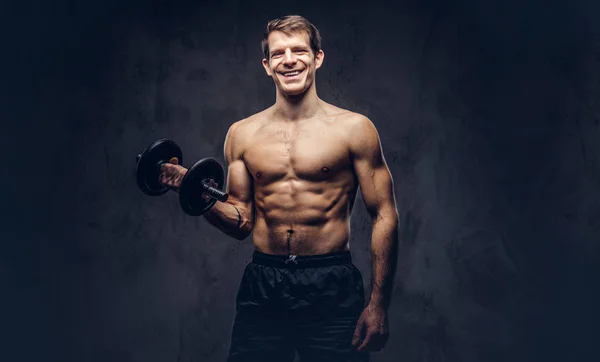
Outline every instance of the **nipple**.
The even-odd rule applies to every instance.
[[[329,168],[327,167],[322,167],[321,171],[327,173],[325,172],[329,172]]]

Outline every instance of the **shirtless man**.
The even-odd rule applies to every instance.
[[[276,102],[270,108],[231,125],[224,142],[224,154],[228,167],[226,191],[230,194],[227,202],[218,202],[204,215],[207,221],[235,239],[242,240],[251,235],[255,250],[252,261],[246,266],[236,301],[236,312],[228,362],[292,361],[296,350],[303,361],[368,361],[368,352],[382,349],[388,337],[387,311],[390,301],[397,256],[398,218],[392,179],[381,149],[378,133],[371,121],[362,115],[338,108],[321,100],[316,93],[315,76],[324,59],[319,31],[301,16],[288,16],[269,22],[263,43],[263,67],[276,85]],[[372,292],[366,308],[361,274],[351,261],[349,249],[350,217],[359,186],[372,222]],[[186,170],[177,164],[163,167],[162,183],[176,191]]]

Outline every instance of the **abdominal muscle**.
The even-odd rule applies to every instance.
[[[350,231],[349,219],[351,210],[350,201],[355,197],[355,192],[349,192],[349,188],[342,185],[333,185],[326,183],[316,183],[294,180],[286,180],[255,189],[255,205],[256,211],[253,235],[253,241],[255,248],[259,251],[270,254],[287,255],[314,255],[347,250]]]

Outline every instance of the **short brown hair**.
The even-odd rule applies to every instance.
[[[288,35],[295,32],[304,31],[309,35],[309,42],[314,54],[321,50],[321,37],[317,28],[304,17],[297,15],[290,15],[269,21],[267,25],[263,40],[261,42],[263,54],[265,59],[269,59],[269,54],[268,37],[271,32],[276,31],[280,31]]]

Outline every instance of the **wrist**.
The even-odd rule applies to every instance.
[[[372,295],[370,300],[368,304],[369,307],[380,310],[387,311],[388,307],[387,308],[388,305],[380,296]]]

